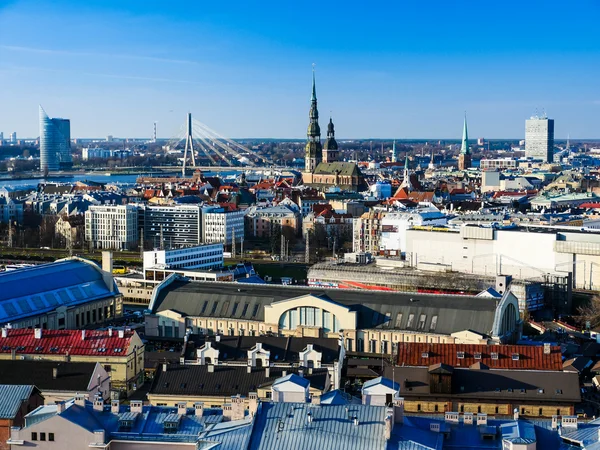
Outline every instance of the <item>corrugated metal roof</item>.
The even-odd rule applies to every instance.
[[[39,339],[35,338],[34,329],[7,329],[7,337],[0,337],[0,353],[11,353],[13,349],[18,354],[44,355],[45,354],[58,355],[62,354],[106,357],[107,356],[126,356],[134,333],[133,331],[124,331],[124,338],[119,338],[118,331],[114,330],[109,337],[109,331],[85,330],[85,339],[82,339],[82,330],[41,330],[43,336]]]
[[[398,366],[429,366],[440,363],[446,364],[455,367],[469,367],[477,362],[482,363],[492,369],[548,370],[562,370],[563,366],[561,349],[557,346],[550,347],[550,353],[545,355],[543,346],[509,345],[488,346],[484,345],[452,344],[424,343],[412,343],[400,342],[398,346]],[[497,354],[497,359],[492,357],[492,353]],[[458,357],[461,352],[462,359]]]
[[[350,449],[367,450],[386,449],[387,445],[384,434],[385,426],[386,408],[381,406],[363,405],[330,405],[314,406],[302,403],[263,403],[255,419],[254,431],[250,441],[249,450],[278,450],[282,449],[291,450],[324,449],[330,450],[341,449],[346,450]],[[355,415],[360,423],[355,426],[352,419]],[[314,419],[309,423],[307,417],[309,411]]]
[[[23,402],[28,400],[33,391],[34,386],[30,385],[0,385],[0,419],[13,419],[16,415]]]
[[[0,284],[2,288],[0,292],[0,323],[6,323],[28,317],[39,315],[63,305],[74,305],[114,296],[113,286],[107,286],[102,276],[101,270],[92,263],[79,260],[67,260],[0,273]]]

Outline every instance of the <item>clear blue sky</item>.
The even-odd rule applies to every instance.
[[[409,1],[344,1],[314,2],[276,1],[174,1],[80,0],[14,1],[0,0],[0,132],[37,137],[37,105],[41,103],[51,117],[70,117],[73,137],[113,136],[150,136],[153,121],[158,121],[159,137],[176,136],[188,110],[208,126],[230,137],[305,137],[310,97],[311,64],[316,62],[317,88],[322,130],[331,111],[339,138],[461,138],[463,112],[467,110],[470,137],[523,137],[525,118],[544,108],[556,122],[556,138],[600,138],[600,4],[598,0]]]

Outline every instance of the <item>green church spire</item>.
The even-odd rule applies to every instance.
[[[470,154],[469,145],[468,146],[468,141],[467,120],[466,113],[465,111],[464,123],[462,140],[461,151],[462,154]]]

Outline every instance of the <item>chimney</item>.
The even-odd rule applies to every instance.
[[[220,334],[217,334],[215,337],[215,341],[218,342],[220,342],[221,338]]]
[[[5,327],[3,327],[2,330],[2,338],[6,338],[8,335],[8,329]]]
[[[314,368],[310,367],[308,369],[308,374],[311,375],[313,374],[313,369]]]
[[[311,404],[316,405],[320,405],[321,403],[320,396],[316,395],[313,395],[311,398]]]
[[[249,375],[252,371],[252,366],[248,365],[247,368],[247,372]]]
[[[270,367],[266,367],[265,370],[265,377],[268,378],[270,377]]]
[[[168,366],[167,362],[163,362],[162,366],[162,370],[163,372],[167,372]]]
[[[304,377],[304,370],[301,366],[298,371],[298,375],[301,377]]]
[[[385,420],[385,434],[384,436],[385,440],[389,440],[391,438],[392,428],[392,417],[388,415]],[[357,419],[356,424],[358,423],[358,420]]]
[[[208,364],[208,373],[214,373],[214,365],[212,364]]]
[[[180,415],[186,415],[187,413],[187,403],[185,402],[178,402],[177,405],[177,413]]]
[[[113,331],[112,327],[109,327],[108,330],[108,336],[111,337],[112,337],[113,333]]]
[[[57,379],[58,377],[58,367],[53,367],[52,370],[52,375],[53,379]]]
[[[256,414],[258,407],[259,401],[257,392],[249,392],[249,412],[252,417]]]
[[[355,415],[353,418],[353,422],[354,426],[358,426],[359,425],[359,421],[357,416]],[[388,420],[386,417],[386,427],[387,425],[387,420]]]
[[[204,403],[202,402],[195,402],[194,405],[195,415],[199,417],[202,417],[203,415],[204,407]]]
[[[38,327],[37,326],[34,330],[34,338],[37,339],[41,339],[42,337],[42,329]]]
[[[142,413],[142,409],[143,403],[141,400],[134,400],[130,401],[130,412],[135,413]]]
[[[312,418],[313,420],[312,413],[310,412],[308,412],[307,416],[307,420],[309,424],[312,423]]]
[[[102,270],[111,274],[113,273],[113,257],[112,252],[108,251],[103,251],[102,254]]]
[[[513,415],[513,420],[515,420],[515,421],[519,420],[519,410],[518,408],[514,408]]]
[[[111,413],[115,414],[119,414],[120,408],[120,401],[118,400],[112,400],[111,403]]]
[[[20,427],[16,426],[12,426],[11,429],[10,440],[13,441],[18,441],[22,440],[19,438],[21,437],[20,432]]]
[[[66,408],[65,402],[63,401],[56,403],[57,407],[57,414],[60,414],[64,412]]]
[[[552,418],[552,423],[551,428],[554,430],[556,430],[558,427],[559,416],[557,415],[553,415]],[[599,431],[600,433],[600,428]]]
[[[103,429],[97,429],[99,430],[94,430],[94,444],[98,445],[99,444],[105,444],[105,430]]]
[[[98,398],[94,401],[93,406],[94,411],[102,412],[104,409],[104,401],[100,398]]]
[[[75,404],[79,406],[85,406],[86,396],[85,394],[81,394],[77,393],[75,396]]]
[[[550,354],[551,352],[551,347],[550,343],[544,343],[544,348],[543,353],[546,354]]]
[[[81,330],[81,339],[84,340],[85,340],[86,336],[86,330]]]
[[[118,337],[121,339],[125,338],[124,337],[124,333],[125,333],[123,329],[119,329],[121,330],[118,330]]]
[[[282,377],[288,376],[287,375],[287,370],[283,370],[282,373]]]

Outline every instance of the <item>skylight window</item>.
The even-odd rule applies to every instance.
[[[499,356],[497,352],[492,352],[491,355],[491,359],[494,360],[498,360],[499,358]]]
[[[517,353],[513,353],[512,356],[512,360],[514,361],[518,361],[519,359],[519,354]]]
[[[461,351],[457,352],[457,358],[460,359],[464,359],[465,357],[465,352]]]

